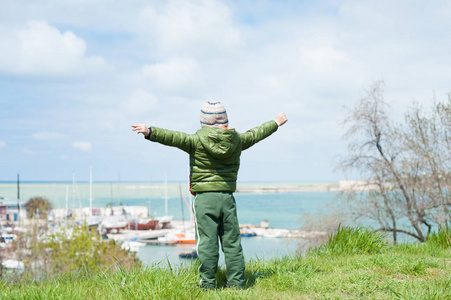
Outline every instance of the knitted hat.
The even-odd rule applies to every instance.
[[[202,127],[206,126],[220,128],[218,127],[222,126],[228,127],[228,119],[226,111],[224,107],[219,101],[213,102],[209,101],[203,105],[201,110],[200,117],[200,122]]]

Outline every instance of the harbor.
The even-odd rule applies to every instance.
[[[195,248],[194,223],[190,221],[181,221],[175,220],[166,225],[168,227],[163,229],[161,225],[154,229],[140,230],[134,229],[129,224],[122,227],[116,227],[114,230],[108,231],[100,226],[96,228],[102,235],[105,240],[113,240],[124,249],[136,253],[137,257],[146,265],[150,265],[161,262],[174,264],[185,263],[180,257],[194,258]],[[239,226],[242,234],[242,242],[247,258],[262,259],[271,258],[277,255],[283,255],[295,252],[299,242],[303,240],[323,237],[327,234],[323,232],[317,232],[297,230],[279,229],[266,227],[267,222],[262,222],[263,226],[259,225],[245,224]],[[8,226],[2,226],[2,241],[0,245],[4,257],[3,266],[6,268],[19,268],[23,267],[19,261],[15,260],[15,253],[9,252],[8,249],[17,235],[26,228],[30,228],[31,222],[24,222],[24,227]],[[49,235],[59,229],[54,226],[50,226]],[[221,252],[220,261],[224,259]],[[255,248],[254,244],[260,245]],[[74,222],[73,225],[78,224]],[[257,249],[259,252],[255,253]]]
[[[146,265],[167,261],[174,263],[181,263],[179,254],[190,253],[195,248],[194,223],[191,213],[192,198],[186,192],[183,196],[180,191],[187,191],[187,186],[183,183],[141,183],[137,182],[103,183],[94,182],[91,188],[89,183],[21,183],[21,199],[27,199],[33,195],[47,195],[52,207],[46,222],[54,227],[58,224],[67,227],[66,220],[79,225],[85,223],[97,230],[107,240],[114,240],[124,248],[133,252]],[[330,191],[332,184],[277,184],[246,183],[239,185],[243,191],[235,194],[242,237],[242,244],[246,259],[264,259],[296,253],[309,240],[325,236],[321,230],[302,230],[303,215],[324,215],[327,211],[328,203],[333,202],[336,192]],[[12,228],[8,228],[7,224],[15,224],[17,231],[26,224],[26,210],[23,206],[26,201],[20,200],[20,212],[16,200],[10,200],[15,198],[16,185],[11,183],[0,183],[2,193],[6,196],[2,201],[8,208],[2,216],[4,236],[13,236]],[[263,187],[280,186],[280,193],[257,192]],[[158,222],[154,229],[140,230],[143,225],[150,225],[151,220]],[[90,201],[90,191],[92,187],[92,205]],[[298,191],[281,192],[289,189]]]

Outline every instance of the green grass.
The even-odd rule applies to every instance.
[[[370,251],[347,251],[333,252],[327,249],[328,245],[323,246],[321,251],[312,251],[304,256],[299,255],[275,259],[267,262],[251,261],[246,264],[246,288],[242,290],[221,288],[211,291],[205,291],[197,289],[197,265],[190,266],[166,267],[158,265],[141,269],[137,269],[90,273],[85,271],[63,275],[59,277],[39,282],[18,283],[14,284],[0,283],[0,299],[180,299],[451,299],[451,249],[438,246],[434,243],[404,245],[375,247]],[[218,272],[218,286],[225,286],[225,272],[222,268]],[[341,250],[348,248],[341,238]],[[358,229],[361,235],[366,229]],[[357,242],[350,240],[352,246]],[[369,231],[365,235],[372,235]]]
[[[428,239],[428,243],[439,247],[446,248],[450,248],[451,246],[451,230],[449,227],[445,227],[440,230],[429,235]]]
[[[375,232],[369,228],[361,227],[343,227],[339,226],[337,232],[329,236],[328,243],[315,250],[326,253],[324,254],[334,255],[376,253],[380,252],[383,247],[387,246],[385,239],[384,234],[380,232]]]

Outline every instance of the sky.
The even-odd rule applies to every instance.
[[[189,177],[188,155],[180,150],[152,143],[131,131],[131,124],[138,123],[192,133],[199,129],[200,108],[205,101],[220,101],[227,109],[230,127],[242,132],[273,119],[280,112],[286,112],[289,121],[273,135],[242,153],[239,181],[337,182],[347,176],[335,170],[337,158],[346,153],[346,141],[342,139],[344,129],[341,124],[347,109],[364,96],[367,88],[380,79],[385,82],[385,99],[390,102],[393,117],[400,119],[406,108],[415,100],[428,108],[434,97],[443,101],[451,90],[451,1],[356,1],[255,1],[179,0],[161,1],[133,0],[129,1],[83,0],[12,1],[2,0],[0,15],[0,181],[15,181],[18,173],[23,181],[71,181],[74,173],[79,181],[89,180],[89,170],[92,166],[94,181],[163,181],[166,175],[169,181],[185,181]]]

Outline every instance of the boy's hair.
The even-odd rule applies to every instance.
[[[228,127],[228,118],[226,110],[222,104],[218,101],[211,102],[207,101],[202,107],[200,114],[200,122],[202,127],[208,126],[218,128],[222,126]]]

